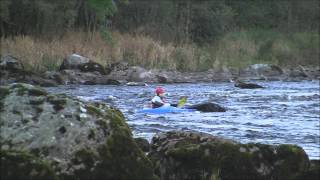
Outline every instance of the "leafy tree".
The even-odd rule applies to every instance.
[[[25,35],[44,36],[57,36],[71,29],[79,28],[88,31],[95,31],[99,27],[103,25],[106,27],[108,18],[116,12],[116,5],[113,0],[55,0],[56,1],[48,0],[1,0],[1,36],[17,35],[21,34]],[[120,2],[125,2],[125,0],[121,0]]]

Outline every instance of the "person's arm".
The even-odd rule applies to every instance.
[[[157,101],[153,102],[152,102],[155,106],[160,107],[164,105],[164,103]]]

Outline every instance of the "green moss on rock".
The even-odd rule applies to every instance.
[[[75,154],[75,156],[73,160],[74,164],[81,164],[81,163],[85,164],[85,166],[89,167],[93,167],[95,162],[99,159],[98,158],[96,154],[92,150],[88,149],[82,149],[78,151]]]
[[[131,131],[129,127],[125,121],[123,120],[125,119],[124,115],[121,113],[122,112],[116,109],[110,109],[107,111],[107,115],[106,117],[110,120],[111,124],[110,122],[112,128],[119,128],[121,127],[124,132],[126,132],[128,136],[131,136]]]
[[[44,96],[48,94],[45,90],[39,87],[34,86],[29,84],[21,83],[17,83],[10,85],[10,89],[15,90],[13,91],[17,92],[17,95],[22,96],[26,94],[30,95],[31,96]]]
[[[88,111],[88,113],[92,114],[90,115],[102,116],[102,114],[103,114],[99,108],[92,105],[87,105],[86,108]]]
[[[12,151],[0,150],[1,158],[1,180],[13,180],[11,179],[20,180],[37,179],[56,180],[58,179],[54,172],[48,163],[42,160],[41,160],[29,153],[20,151]]]
[[[310,161],[310,165],[309,169],[297,175],[294,179],[295,180],[316,180],[320,178],[320,160],[312,160]]]
[[[140,148],[141,150],[145,152],[149,152],[150,150],[150,145],[148,141],[148,140],[138,137],[140,138],[134,138],[134,139],[136,143]]]
[[[276,150],[278,155],[276,161],[275,169],[274,173],[273,173],[275,177],[280,177],[278,178],[283,179],[294,176],[297,174],[295,173],[303,172],[307,170],[310,164],[309,165],[309,160],[303,149],[301,147],[294,145],[290,145],[284,144],[286,145],[279,145]]]
[[[38,88],[31,88],[33,89],[29,89],[28,94],[28,95],[33,96],[43,96],[47,95],[47,92],[45,90]]]
[[[10,91],[8,87],[0,87],[0,111],[2,111],[4,107],[3,102],[3,98],[4,100],[9,93],[10,95]]]
[[[29,103],[32,105],[40,105],[44,103],[45,99],[43,96],[39,96],[41,97],[36,97],[32,99],[30,99]]]
[[[54,95],[51,95],[47,97],[47,101],[51,103],[52,104],[55,111],[59,111],[65,108],[66,102],[67,104],[67,99],[63,97],[58,97]]]
[[[154,179],[158,179],[153,173],[153,166],[150,160],[147,159],[143,153],[137,146],[133,139],[125,133],[121,132],[122,130],[117,131],[113,131],[112,135],[108,136],[105,146],[100,147],[99,152],[101,156],[105,158],[102,162],[97,168],[99,169],[98,173],[95,178],[98,179],[102,177],[106,179],[150,179],[150,180]],[[105,170],[108,169],[108,173],[106,175]]]
[[[308,166],[308,157],[301,147],[293,145],[285,145],[275,146],[259,144],[242,144],[201,133],[191,132],[167,132],[154,137],[151,145],[152,149],[148,155],[155,165],[156,174],[163,179],[212,179],[210,178],[222,179],[293,179],[297,173],[305,171]]]
[[[90,129],[88,135],[88,139],[95,139],[96,135],[96,131],[94,129]]]
[[[8,87],[2,86],[4,87],[0,87],[0,100],[4,99],[9,93],[10,95],[10,89]]]
[[[1,151],[1,157],[6,157],[1,160],[1,173],[1,179],[77,179],[81,180],[92,179],[157,179],[153,171],[153,167],[151,162],[139,148],[133,139],[131,131],[125,120],[124,116],[119,110],[112,108],[105,104],[92,103],[88,104],[76,98],[68,97],[64,95],[53,95],[44,93],[30,85],[22,84],[15,84],[9,87],[10,98],[5,98],[2,102],[9,104],[5,112],[12,116],[13,120],[6,119],[6,121],[15,121],[19,123],[15,128],[16,136],[1,136],[7,139],[1,140],[1,142],[6,149],[26,149],[26,153]],[[21,139],[26,140],[22,143],[10,143]],[[17,101],[19,106],[14,103],[6,103],[13,99]],[[7,131],[11,131],[10,127],[5,127]],[[18,109],[15,113],[10,109]],[[21,118],[19,114],[27,116]],[[4,96],[8,91],[3,91]],[[19,173],[14,174],[15,170]],[[28,133],[29,136],[23,136]],[[39,137],[38,134],[44,135]]]

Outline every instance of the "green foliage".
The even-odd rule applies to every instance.
[[[96,13],[98,17],[102,20],[107,16],[112,16],[116,11],[116,7],[113,0],[87,0],[89,1],[89,5],[96,10]]]
[[[62,0],[57,0],[53,1],[49,0],[1,0],[1,22],[0,20],[1,28],[1,36],[20,35],[28,35],[39,36],[39,35],[47,37],[59,36],[72,29],[79,28],[89,31],[94,31],[100,26],[107,27],[107,21],[116,11],[116,6],[113,0],[70,0],[66,1]],[[123,0],[119,2],[124,2],[127,0]]]
[[[128,5],[121,5],[117,14],[114,18],[114,24],[115,28],[123,32],[140,33],[152,36],[154,38],[165,42],[186,43],[190,43],[195,42],[199,45],[211,43],[220,39],[227,33],[236,31],[251,30],[270,30],[284,32],[311,31],[318,31],[320,15],[319,1],[315,0],[302,1],[298,0],[243,0],[239,1],[231,0],[171,0],[164,0],[160,1],[152,0],[145,1],[137,0],[131,0]]]
[[[244,0],[240,1],[230,0],[213,0],[209,1],[205,0],[164,0],[160,1],[156,0],[121,0],[117,1],[111,0],[70,0],[66,1],[60,0],[55,1],[45,0],[2,0],[0,9],[1,25],[1,35],[16,35],[20,34],[43,35],[59,35],[71,29],[80,28],[89,31],[102,30],[103,33],[111,26],[121,31],[135,33],[142,33],[166,42],[185,43],[195,42],[201,45],[214,42],[223,37],[226,33],[234,31],[255,29],[272,30],[287,32],[308,31],[317,31],[319,27],[320,12],[319,5],[319,1],[315,0],[302,1],[298,0],[271,0],[267,1],[263,0]],[[104,33],[106,38],[110,40],[109,33]]]

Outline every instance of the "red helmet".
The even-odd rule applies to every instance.
[[[161,87],[157,87],[155,92],[157,93],[155,94],[160,94],[165,93],[165,89]]]

